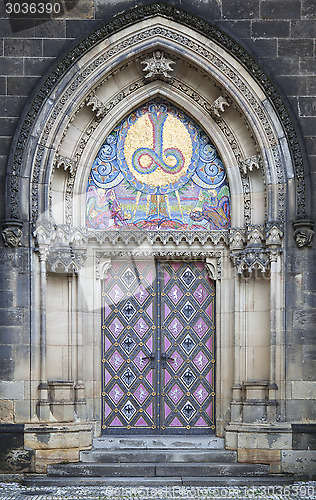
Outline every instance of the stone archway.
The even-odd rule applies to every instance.
[[[94,425],[96,434],[100,432],[100,411],[101,378],[98,368],[101,355],[100,339],[101,280],[105,278],[114,257],[148,256],[205,260],[211,278],[216,281],[217,376],[216,427],[220,437],[226,431],[227,447],[243,448],[237,437],[258,433],[258,422],[265,425],[265,436],[290,433],[289,426],[277,427],[277,419],[286,421],[285,405],[286,397],[284,343],[284,248],[289,236],[288,221],[300,219],[299,225],[308,229],[307,212],[302,157],[292,123],[279,97],[264,74],[241,48],[219,30],[175,9],[157,4],[117,17],[113,25],[105,26],[82,42],[52,72],[27,111],[13,145],[7,185],[8,209],[7,231],[18,241],[22,238],[21,225],[28,226],[31,252],[29,258],[34,310],[32,325],[32,350],[30,399],[31,419],[45,423],[74,421],[74,411],[82,422]],[[85,228],[85,191],[92,162],[107,135],[130,111],[154,98],[166,99],[195,119],[211,138],[225,165],[231,191],[232,223],[230,230],[192,231],[103,231]],[[18,204],[17,190],[25,192],[28,204]],[[251,334],[256,324],[261,325],[255,337]],[[56,344],[56,328],[60,335]],[[56,322],[56,310],[61,322]]]

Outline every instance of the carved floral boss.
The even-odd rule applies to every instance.
[[[187,229],[194,230],[225,229],[230,226],[230,195],[225,168],[209,138],[187,115],[169,103],[158,101],[151,101],[137,109],[118,125],[107,138],[93,163],[87,189],[87,226],[98,229],[130,228],[150,230],[165,229]]]

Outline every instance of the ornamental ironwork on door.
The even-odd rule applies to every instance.
[[[203,262],[179,262],[144,260],[119,260],[113,260],[107,276],[102,285],[102,431],[107,434],[150,433],[174,434],[215,433],[215,325],[214,320],[215,284],[209,279]]]

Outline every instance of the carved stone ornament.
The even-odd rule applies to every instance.
[[[86,100],[86,105],[91,108],[92,111],[95,112],[96,117],[102,117],[105,113],[106,109],[104,103],[96,96],[94,92],[91,92],[91,93]]]
[[[146,79],[152,79],[162,77],[169,79],[172,77],[169,73],[173,71],[171,65],[176,63],[170,59],[161,51],[154,51],[151,56],[143,60],[140,64],[147,65],[143,69],[144,73],[148,73],[145,76]]]
[[[210,108],[210,112],[211,114],[216,116],[216,117],[220,118],[222,113],[224,113],[225,109],[225,107],[229,107],[231,105],[230,104],[224,96],[220,96],[211,104]]]
[[[233,250],[240,250],[244,248],[245,242],[246,240],[243,229],[231,229],[230,232],[230,249]]]
[[[300,219],[302,220],[297,220],[293,222],[294,234],[294,238],[297,245],[300,248],[312,245],[312,241],[314,234],[314,221],[307,219]]]
[[[84,250],[77,250],[75,251],[69,247],[67,248],[57,249],[50,251],[47,257],[47,266],[49,271],[58,273],[78,273],[83,266],[86,258],[86,254]]]
[[[259,155],[255,155],[241,161],[239,165],[241,171],[245,174],[249,171],[253,171],[262,167],[263,163],[261,158]]]
[[[22,245],[21,241],[23,237],[23,230],[22,232],[23,225],[23,221],[13,220],[7,220],[2,222],[2,226],[3,228],[2,232],[2,236],[4,240],[4,246],[9,247],[15,248]]]
[[[253,274],[269,274],[271,261],[270,254],[269,250],[256,248],[250,249],[251,248],[238,252],[233,252],[229,255],[238,274],[239,274],[246,278],[250,277]]]
[[[266,245],[270,247],[281,246],[284,233],[283,232],[277,224],[272,224],[271,226],[267,228],[266,233]]]

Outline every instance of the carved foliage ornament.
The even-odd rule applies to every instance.
[[[157,78],[162,77],[168,80],[171,78],[170,72],[174,71],[171,65],[176,63],[166,56],[163,51],[154,51],[150,57],[148,57],[140,63],[146,66],[143,69],[144,73],[146,73],[145,78],[148,79],[153,79]]]

